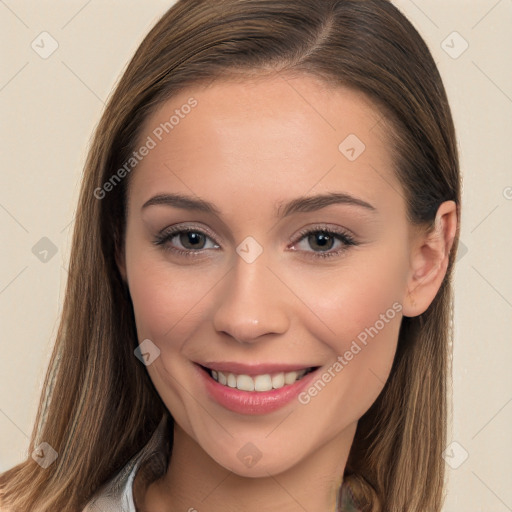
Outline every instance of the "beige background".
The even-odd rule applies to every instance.
[[[1,45],[2,65],[0,71],[1,136],[0,207],[0,309],[2,344],[0,363],[0,472],[25,458],[28,441],[62,305],[73,215],[88,141],[114,83],[145,34],[171,4],[169,0],[134,1],[92,0],[58,2],[42,1],[0,0]],[[512,69],[509,62],[512,48],[512,0],[444,1],[399,0],[395,1],[427,40],[442,74],[449,95],[458,132],[464,183],[460,258],[455,277],[456,300],[454,354],[454,391],[452,428],[447,456],[449,482],[445,512],[504,512],[512,510],[512,370],[512,270],[510,265],[512,210]],[[47,59],[39,54],[51,50],[54,39],[59,46]],[[460,55],[466,40],[470,47]]]

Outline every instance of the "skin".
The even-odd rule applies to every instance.
[[[150,339],[160,350],[160,355],[146,370],[175,421],[174,449],[168,472],[137,498],[143,511],[261,511],[334,510],[336,497],[358,421],[379,395],[389,374],[395,353],[402,316],[416,316],[427,310],[444,278],[457,223],[455,202],[447,201],[440,206],[432,234],[408,224],[402,189],[395,176],[378,110],[363,94],[343,88],[331,88],[309,76],[267,76],[260,79],[223,81],[187,89],[165,103],[146,121],[140,143],[193,96],[199,104],[142,160],[130,177],[126,239],[117,261],[132,296],[139,340]],[[191,361],[277,362],[329,367],[343,354],[362,331],[373,325],[396,302],[403,308],[306,406],[295,400],[281,409],[265,415],[248,416],[228,411],[207,396]],[[347,193],[374,205],[375,213],[354,205],[334,204],[316,211],[296,213],[280,220],[275,214],[278,204],[298,197],[336,191]],[[214,203],[220,215],[157,205],[141,208],[153,195],[182,192]],[[327,227],[350,233],[359,245],[346,247],[336,239],[322,249],[339,255],[323,258],[314,256],[322,251],[314,238],[298,234],[305,227],[318,230]],[[163,247],[153,243],[160,230],[176,224],[210,231],[207,237],[186,246],[187,237],[174,236]],[[350,134],[355,134],[367,147],[355,161],[349,161],[337,147]],[[260,256],[248,264],[235,249],[249,235],[264,248]],[[256,446],[262,457],[253,467],[246,467],[236,455],[248,442]],[[194,257],[177,256],[169,247],[200,253]]]

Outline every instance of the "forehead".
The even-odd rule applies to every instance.
[[[230,191],[240,197],[246,189],[251,191],[251,198],[271,199],[303,195],[314,188],[314,192],[325,192],[333,189],[345,191],[377,204],[387,200],[400,202],[399,185],[395,176],[389,143],[381,113],[363,93],[342,87],[333,87],[308,76],[293,77],[281,75],[259,79],[222,81],[187,88],[164,103],[146,120],[139,141],[139,146],[150,140],[152,148],[137,167],[132,176],[132,186],[135,199],[142,201],[150,195],[165,192],[162,187],[175,188],[207,198]]]

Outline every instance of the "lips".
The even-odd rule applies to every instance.
[[[315,366],[283,364],[267,364],[247,365],[239,363],[225,362],[214,362],[196,365],[207,392],[214,401],[228,410],[243,414],[266,414],[284,406],[295,398],[299,393],[312,379],[314,373],[319,367]]]

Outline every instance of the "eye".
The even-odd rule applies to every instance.
[[[350,246],[357,246],[358,244],[350,234],[344,231],[325,227],[313,229],[305,229],[299,233],[299,237],[293,244],[291,248],[306,254],[310,257],[319,258],[338,256],[347,251]],[[206,249],[219,249],[220,247],[209,233],[193,226],[182,227],[178,226],[172,226],[159,233],[153,242],[156,246],[162,246],[165,251],[169,251],[180,256],[195,257],[200,256]],[[333,249],[338,243],[338,250]],[[314,250],[308,250],[308,246]]]
[[[319,258],[338,256],[347,251],[350,246],[359,245],[352,236],[343,230],[337,230],[330,228],[321,228],[304,230],[299,233],[300,237],[293,247],[302,245],[300,249],[301,252],[309,253],[310,257]],[[314,250],[309,252],[304,245],[308,246]],[[333,251],[333,247],[338,243],[338,249]]]
[[[157,235],[153,243],[158,246],[163,246],[164,249],[184,256],[196,256],[198,252],[208,249],[216,249],[221,247],[213,241],[209,234],[202,230],[194,227],[181,227],[177,226],[166,229]],[[208,247],[208,241],[214,242]]]

